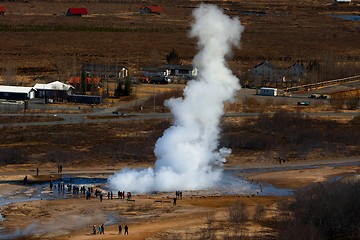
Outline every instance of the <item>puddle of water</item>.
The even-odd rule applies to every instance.
[[[73,188],[73,186],[77,186],[82,187],[80,186],[89,187],[94,186],[103,185],[107,182],[107,178],[66,178],[54,181],[54,187],[52,192],[49,187],[49,183],[35,184],[31,185],[15,194],[9,195],[0,196],[0,206],[7,205],[13,203],[25,202],[37,200],[49,200],[63,198],[67,198],[72,196],[71,192],[68,192],[67,184],[71,184]],[[60,192],[58,188],[58,183],[64,183],[65,187],[64,191]]]
[[[232,167],[225,170],[231,172],[250,173],[256,173],[274,171],[283,171],[296,170],[315,169],[326,166],[331,167],[352,166],[360,166],[360,161],[358,162],[359,161],[355,162],[335,163],[325,163],[317,164],[302,166],[291,166],[281,165],[272,167],[262,168],[253,168],[243,169],[240,167]]]
[[[263,12],[249,11],[240,11],[239,14],[246,15],[250,15],[261,16],[265,16],[266,14],[267,13]]]
[[[338,18],[343,19],[349,21],[360,21],[360,15],[353,15],[337,14],[331,14],[333,15],[329,15],[333,18]]]
[[[73,178],[69,176],[62,176],[64,177],[60,180],[54,181],[54,184],[56,184],[59,182],[64,182],[64,184],[80,185],[85,186],[92,185],[96,185],[103,184],[107,182],[107,178],[89,178],[81,177]]]

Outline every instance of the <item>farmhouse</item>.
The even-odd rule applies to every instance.
[[[263,82],[265,81],[270,82],[274,82],[276,77],[278,77],[276,73],[276,69],[275,68],[272,64],[267,61],[265,61],[261,63],[253,67],[253,68],[251,71],[252,76],[254,76],[255,80],[258,82]]]
[[[93,64],[83,64],[81,67],[81,72],[84,71],[88,76],[106,78],[124,78],[128,76],[128,69],[124,66],[113,65]]]
[[[170,76],[175,76],[180,77],[191,78],[196,77],[197,73],[197,69],[191,65],[176,65],[166,64],[168,65],[164,65],[160,68],[166,69],[170,71]]]
[[[265,96],[277,96],[277,90],[276,88],[272,88],[262,87],[260,90],[260,95]]]
[[[67,12],[66,11],[66,16],[80,16],[80,17],[84,15],[87,15],[88,14],[88,10],[85,8],[69,8]]]
[[[139,79],[141,82],[148,83],[169,83],[170,81],[169,76],[171,71],[164,68],[143,68],[139,77]]]
[[[270,63],[267,61],[265,61],[255,66],[254,66],[250,73],[255,80],[256,82],[260,82],[264,84],[267,83],[292,83],[299,82],[306,74],[304,65],[300,63],[296,63],[286,68],[279,68],[274,66]]]
[[[37,90],[32,87],[27,87],[13,86],[9,86],[3,85],[1,86],[0,87],[0,99],[13,100],[27,100],[35,98],[35,92]]]
[[[57,81],[45,84],[35,84],[34,88],[37,90],[35,96],[35,97],[40,98],[51,99],[57,101],[62,101],[66,99],[68,95],[72,94],[74,87],[70,85]]]
[[[0,6],[0,16],[3,15],[5,15],[6,10],[5,6]]]
[[[157,15],[163,14],[163,7],[158,5],[147,5],[149,6],[144,6],[140,8],[140,13],[143,14],[159,14]]]
[[[284,77],[286,77],[282,80],[286,81],[295,82],[300,82],[301,78],[303,78],[305,75],[305,69],[304,65],[299,63],[296,63],[292,65],[285,69],[284,73]]]

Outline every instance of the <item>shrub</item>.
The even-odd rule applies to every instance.
[[[360,99],[358,96],[354,96],[352,97],[351,97],[345,100],[345,105],[348,110],[356,110],[358,108]]]
[[[360,219],[360,182],[349,182],[345,183],[341,182],[329,182],[325,183],[317,183],[295,191],[294,201],[287,206],[288,216],[288,220],[279,221],[279,239],[321,239],[321,231],[325,235],[327,239],[358,239],[359,235]],[[302,231],[303,228],[303,233],[299,235],[308,234],[307,238],[296,238]]]
[[[20,150],[19,149],[15,149],[9,148],[11,149],[5,149],[0,151],[0,162],[4,164],[20,164],[25,163],[29,160],[28,159],[24,153]]]

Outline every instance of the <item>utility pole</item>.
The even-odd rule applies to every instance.
[[[154,89],[153,94],[153,102],[154,112],[156,112],[155,99],[155,83],[153,83],[154,86],[153,91]]]

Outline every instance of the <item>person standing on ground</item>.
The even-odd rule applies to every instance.
[[[129,226],[125,225],[124,230],[124,235],[128,235],[128,227]]]
[[[102,234],[106,234],[104,232],[104,224],[101,225],[101,230]]]
[[[36,175],[37,177],[39,173],[39,169],[37,167],[36,171]]]
[[[96,235],[96,225],[93,225],[93,235]]]
[[[177,198],[175,196],[173,199],[173,206],[176,206]]]
[[[118,229],[118,234],[121,234],[122,232],[122,228],[121,224],[119,224]]]

